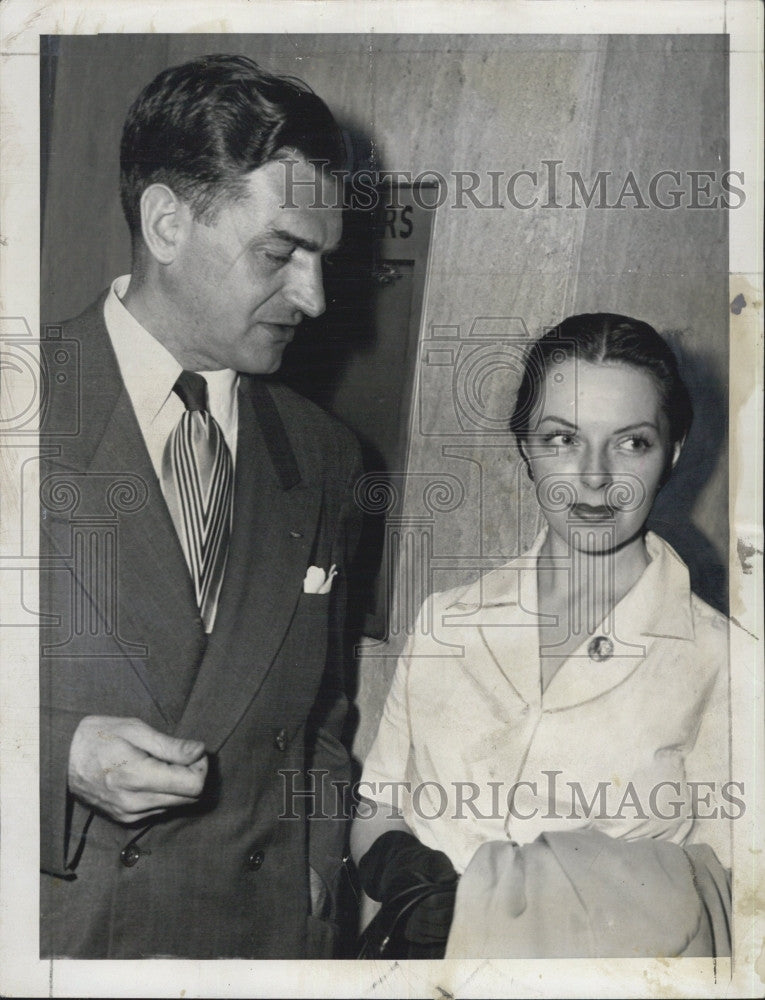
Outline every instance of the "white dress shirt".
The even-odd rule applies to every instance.
[[[121,301],[129,285],[130,275],[124,275],[114,280],[104,304],[104,318],[121,374],[158,479],[162,482],[162,458],[166,440],[184,412],[184,404],[172,389],[183,368],[166,348],[134,318]],[[238,425],[237,393],[238,375],[232,369],[199,372],[207,381],[209,411],[220,427],[235,463]]]
[[[541,691],[536,566],[544,532],[527,554],[463,587],[431,596],[397,667],[374,744],[365,762],[360,793],[388,812],[393,804],[422,843],[447,853],[458,872],[464,871],[478,847],[492,840],[530,843],[543,831],[593,828],[618,838],[660,837],[681,844],[694,840],[711,844],[723,865],[730,865],[730,823],[719,810],[735,815],[738,807],[726,801],[721,787],[729,780],[728,621],[690,591],[687,568],[668,544],[649,531],[646,542],[651,561],[636,584],[613,609],[608,630],[613,652],[602,660],[589,656],[589,635]],[[704,784],[693,799],[692,781],[715,783],[713,792]],[[395,793],[385,782],[404,782]]]
[[[184,403],[172,389],[183,368],[170,352],[136,320],[121,301],[129,285],[130,275],[123,275],[113,281],[104,304],[104,319],[124,382],[152,463],[164,495],[162,463],[166,442],[185,410]],[[208,410],[220,427],[231,454],[233,468],[236,458],[238,426],[237,390],[239,374],[229,369],[199,372],[208,384]],[[211,632],[215,619],[214,611],[209,618],[207,630]]]

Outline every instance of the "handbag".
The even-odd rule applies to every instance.
[[[412,954],[420,950],[405,938],[404,929],[407,917],[421,902],[434,893],[443,891],[443,886],[424,883],[408,887],[384,903],[359,937],[357,959],[405,959],[427,956]]]

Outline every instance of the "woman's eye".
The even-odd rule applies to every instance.
[[[647,438],[640,436],[631,436],[621,441],[621,447],[628,451],[635,452],[642,452],[651,447],[651,443]]]
[[[572,444],[574,441],[574,435],[568,432],[561,431],[559,432],[553,432],[545,435],[544,440],[545,444],[550,444],[558,446],[566,446]]]

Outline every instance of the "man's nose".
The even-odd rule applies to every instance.
[[[295,269],[291,275],[285,290],[286,295],[291,304],[306,316],[314,318],[322,314],[326,307],[323,283],[322,265],[319,259],[310,261],[301,262],[300,267]]]

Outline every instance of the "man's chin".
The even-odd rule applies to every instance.
[[[262,375],[272,374],[278,371],[282,363],[285,345],[280,346],[278,350],[275,348],[268,352],[260,354],[255,358],[252,357],[240,359],[240,362],[236,369],[240,372],[245,374]]]

